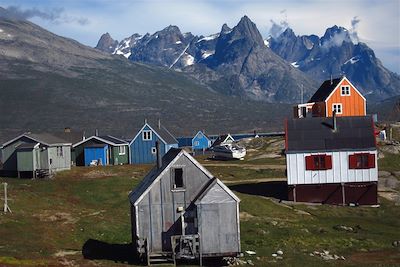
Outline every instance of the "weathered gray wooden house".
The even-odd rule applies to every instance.
[[[50,175],[54,172],[71,168],[71,144],[64,140],[50,134],[45,133],[39,134],[25,133],[3,144],[1,148],[3,163],[3,171],[12,175],[16,175],[19,177],[37,177]]]
[[[136,247],[136,252],[150,264],[156,259],[195,259],[200,260],[209,257],[236,257],[240,252],[239,198],[217,178],[216,178],[184,150],[172,148],[163,158],[159,156],[156,167],[151,170],[133,192],[129,196],[131,207],[132,239]]]

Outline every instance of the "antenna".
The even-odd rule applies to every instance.
[[[161,120],[159,118],[158,123],[158,127],[160,130],[161,126]]]
[[[147,118],[145,118],[144,121],[145,124],[147,124]]]
[[[330,83],[332,86],[333,82],[333,77],[331,73],[330,79]]]

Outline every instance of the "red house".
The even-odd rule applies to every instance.
[[[372,116],[346,117],[334,117],[329,118],[325,117],[317,117],[306,119],[292,119],[287,121],[285,129],[286,139],[286,158],[289,192],[289,200],[300,202],[311,202],[335,204],[351,204],[370,205],[377,204],[377,184],[378,180],[377,153]]]
[[[310,99],[307,103],[298,105],[294,107],[294,118],[319,117],[331,117],[335,110],[337,117],[346,116],[366,116],[366,100],[362,94],[357,89],[345,76],[340,78],[324,81],[320,87]]]

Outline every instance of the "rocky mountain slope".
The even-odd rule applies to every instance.
[[[136,34],[133,41],[131,37],[121,41],[112,53],[117,54],[122,54],[132,61],[161,66],[188,73],[202,83],[223,94],[271,102],[295,102],[299,100],[301,90],[303,90],[306,96],[310,96],[319,84],[289,64],[265,46],[263,39],[255,24],[245,15],[236,26],[231,29],[225,24],[219,33],[208,36],[194,36],[190,33],[182,34],[177,26],[170,26],[151,35],[147,34],[143,36]],[[103,35],[96,48],[108,53],[107,46],[104,40],[109,40],[108,35]]]
[[[227,97],[211,91],[186,74],[163,68],[134,63],[118,56],[113,56],[83,45],[73,40],[55,35],[28,21],[0,17],[0,142],[6,138],[24,131],[59,131],[65,127],[70,127],[74,130],[86,130],[88,134],[92,134],[96,128],[105,133],[131,137],[146,118],[150,120],[160,119],[175,135],[192,134],[197,130],[204,129],[210,133],[236,132],[258,130],[281,129],[283,116],[290,114],[290,108],[286,106],[247,101],[232,97]]]
[[[335,77],[343,75],[346,75],[359,90],[370,100],[376,101],[400,94],[400,76],[390,71],[383,66],[381,61],[376,57],[374,51],[365,44],[351,37],[349,31],[342,27],[334,26],[327,29],[324,35],[320,38],[315,35],[310,35],[296,36],[292,29],[288,28],[278,37],[268,39],[269,47],[276,53],[300,70],[321,81],[329,79],[331,75]]]

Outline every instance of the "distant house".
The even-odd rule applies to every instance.
[[[75,161],[77,166],[104,165],[110,165],[129,164],[129,143],[125,141],[115,137],[108,135],[103,135],[101,136],[92,136],[81,141],[77,143],[73,144],[73,153],[75,157]]]
[[[377,183],[378,179],[377,156],[377,150],[374,132],[374,125],[371,116],[362,116],[358,117],[337,117],[329,118],[321,117],[306,119],[294,119],[288,120],[285,131],[286,139],[286,159],[289,190],[289,200],[301,202],[314,202],[336,204],[347,204],[351,203],[364,204],[377,204]]]
[[[160,147],[161,155],[165,154],[172,148],[178,148],[178,142],[172,134],[162,125],[158,122],[158,127],[153,127],[148,123],[146,122],[129,144],[130,148],[130,163],[137,164],[154,163],[156,160],[156,141],[160,142],[163,145]]]
[[[211,147],[211,140],[204,132],[200,131],[193,137],[192,142],[192,150],[203,150],[207,149]]]
[[[199,257],[220,257],[237,256],[240,252],[239,198],[218,179],[209,172],[189,154],[183,150],[171,148],[162,159],[158,160],[157,166],[152,169],[129,196],[131,207],[132,240],[137,253],[141,256],[148,259],[148,263],[152,264],[152,259],[163,255],[166,259],[179,258],[199,259]]]
[[[216,140],[213,142],[212,147],[223,145],[227,144],[232,143],[235,141],[233,137],[229,134],[226,134],[218,136]]]
[[[294,118],[319,117],[332,117],[333,112],[335,111],[338,117],[345,116],[366,116],[366,99],[346,77],[342,77],[336,79],[324,81],[318,90],[314,94],[308,102],[304,104],[300,104],[294,107]]]
[[[70,169],[71,165],[71,144],[66,141],[48,133],[35,134],[31,133],[25,133],[3,144],[1,149],[3,162],[3,170],[12,175],[16,175],[19,177],[37,177],[48,176],[57,171]]]

